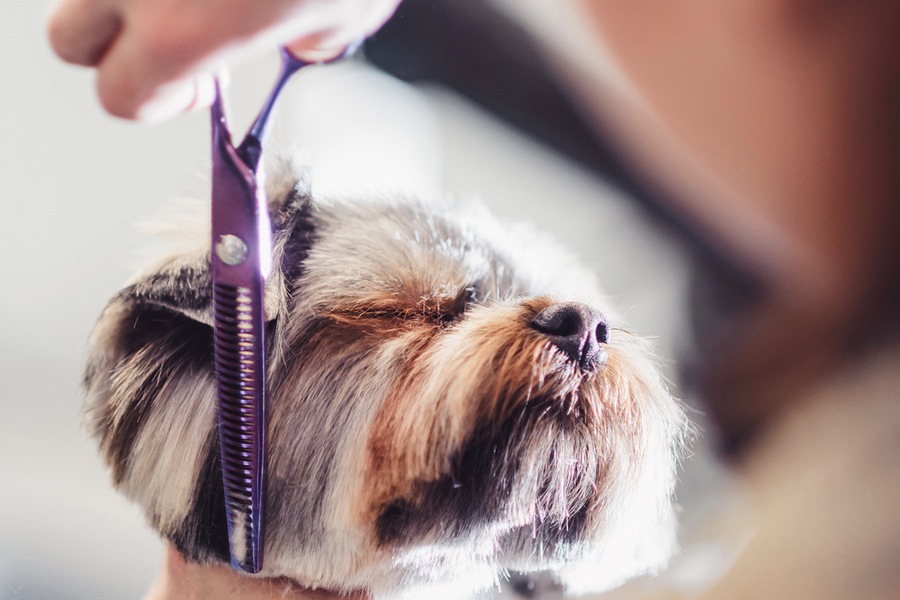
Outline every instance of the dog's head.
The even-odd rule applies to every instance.
[[[265,561],[263,575],[286,576],[306,586],[342,590],[366,588],[377,594],[455,580],[476,586],[492,583],[505,570],[553,569],[582,587],[603,587],[664,564],[674,546],[671,489],[686,418],[664,386],[645,342],[622,327],[593,286],[592,277],[549,241],[529,229],[503,226],[475,204],[446,206],[403,201],[378,202],[314,201],[283,182],[271,187],[276,269],[267,286],[269,374]],[[86,378],[88,423],[112,469],[116,486],[142,506],[154,528],[191,560],[227,562],[228,546],[215,428],[209,257],[203,248],[169,257],[119,293],[104,312],[93,335]]]

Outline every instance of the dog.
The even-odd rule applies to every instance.
[[[526,225],[501,223],[478,203],[405,199],[314,199],[289,163],[268,177],[275,268],[266,285],[268,385],[265,576],[285,577],[307,588],[346,592],[366,589],[374,598],[464,596],[504,580],[509,572],[549,571],[571,592],[602,590],[665,565],[676,545],[673,493],[676,468],[689,426],[681,403],[668,392],[647,342],[624,327],[597,288],[594,276],[550,239]],[[148,267],[110,301],[91,335],[85,379],[87,425],[112,473],[114,486],[141,507],[153,529],[192,562],[228,564],[228,541],[216,436],[209,231],[200,227],[196,248],[177,251]]]

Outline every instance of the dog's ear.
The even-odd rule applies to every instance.
[[[117,299],[125,303],[173,312],[208,325],[213,323],[212,308],[211,274],[209,252],[192,256],[179,256],[171,259],[151,272],[140,277],[132,284],[119,292]]]
[[[183,346],[182,340],[193,340],[192,354],[208,354],[212,344],[213,299],[208,231],[192,236],[198,243],[193,250],[175,252],[142,273],[112,299],[95,327],[90,340],[90,353],[86,385],[90,388],[94,377],[110,377],[121,361],[142,349],[155,348],[172,350]],[[270,210],[273,228],[273,271],[267,281],[265,314],[268,322],[274,321],[288,309],[298,281],[303,273],[303,264],[315,239],[315,228],[310,198],[300,184],[289,185],[282,177],[270,190]],[[172,360],[177,360],[176,353],[170,352]]]
[[[214,430],[215,422],[211,275],[207,233],[195,232],[196,250],[176,252],[142,273],[112,299],[92,332],[84,380],[86,423],[112,470],[114,484],[141,505],[152,526],[192,560],[227,559],[228,543],[221,498],[221,481]],[[267,282],[266,315],[273,322],[286,310],[314,236],[309,198],[298,187],[286,186],[281,195],[270,194],[274,239],[273,273]]]
[[[273,269],[266,286],[266,317],[268,321],[275,319],[282,311],[302,270],[303,263],[313,242],[315,228],[311,218],[311,204],[305,180],[289,174],[285,169],[276,169],[276,176],[267,178],[267,189],[270,199],[270,213],[273,230]],[[210,253],[206,249],[192,252],[183,252],[169,257],[151,269],[146,271],[118,294],[118,299],[126,303],[168,311],[211,326],[213,322],[213,316]]]

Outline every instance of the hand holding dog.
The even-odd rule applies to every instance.
[[[97,69],[97,91],[100,102],[109,113],[122,118],[150,121],[163,120],[190,109],[209,105],[213,97],[213,81],[211,73],[224,59],[286,42],[294,52],[311,59],[328,58],[343,51],[348,45],[376,31],[394,12],[400,0],[274,0],[263,2],[243,0],[61,0],[51,13],[47,25],[49,39],[57,55],[68,62]]]

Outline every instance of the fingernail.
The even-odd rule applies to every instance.
[[[188,112],[207,108],[212,105],[216,95],[215,78],[211,75],[205,75],[198,77],[195,81],[195,92],[193,101],[187,108]]]
[[[309,63],[327,62],[340,56],[347,51],[348,45],[339,43],[333,44],[330,43],[326,44],[320,36],[312,36],[295,41],[287,46],[290,52],[299,59]]]
[[[189,110],[195,102],[198,95],[197,83],[193,80],[188,81],[182,81],[166,84],[157,89],[156,93],[141,104],[137,111],[136,118],[141,122],[154,123],[162,121]]]

